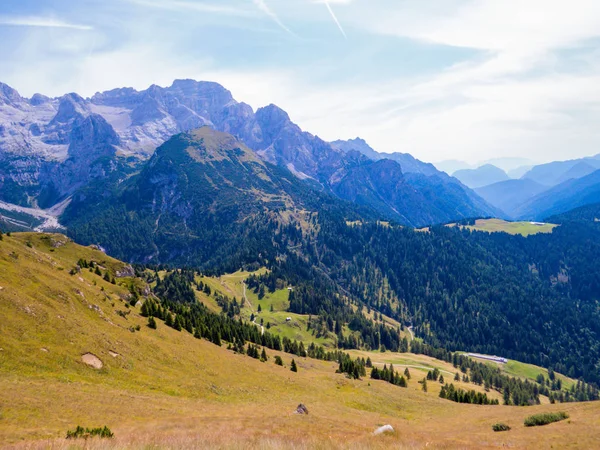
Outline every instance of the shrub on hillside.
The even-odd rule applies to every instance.
[[[110,438],[114,437],[114,435],[110,429],[107,426],[95,428],[84,428],[78,425],[75,430],[71,430],[67,431],[66,439],[71,439],[82,438],[87,439],[91,437]]]
[[[497,423],[493,425],[492,426],[493,431],[497,432],[508,431],[511,429],[510,426],[507,425],[503,423]]]
[[[570,416],[565,412],[557,412],[555,413],[546,413],[538,414],[530,416],[525,419],[524,423],[526,427],[540,426],[564,420]]]

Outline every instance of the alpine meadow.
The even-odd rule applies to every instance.
[[[141,0],[88,2],[9,0],[0,6],[0,313],[0,449],[398,449],[597,448],[600,440],[600,144],[596,130],[600,10],[594,2],[440,2],[262,0],[229,2]]]

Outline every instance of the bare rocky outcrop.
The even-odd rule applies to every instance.
[[[295,414],[308,415],[309,413],[308,409],[307,408],[303,403],[299,404],[295,411]]]
[[[132,266],[128,264],[121,269],[116,271],[115,276],[118,278],[130,277],[134,277],[135,275],[135,271]]]
[[[95,355],[91,353],[87,353],[81,356],[81,358],[83,363],[95,369],[101,369],[103,366],[103,362]]]

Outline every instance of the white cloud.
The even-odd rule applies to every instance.
[[[33,27],[54,28],[62,28],[80,30],[92,30],[93,27],[85,25],[69,23],[59,19],[48,17],[26,16],[17,16],[13,17],[9,16],[0,16],[0,25]]]
[[[324,3],[330,14],[335,23],[344,37],[344,38],[348,38],[341,24],[332,9],[329,2],[325,1]]]
[[[240,6],[237,7],[214,3],[208,3],[193,1],[171,0],[127,0],[130,2],[141,6],[161,9],[179,12],[193,12],[225,15],[243,17],[247,17],[256,16],[255,12]]]
[[[266,4],[265,0],[252,0],[256,7],[264,13],[274,21],[279,27],[292,36],[297,37],[297,35],[292,31],[283,23],[275,12],[273,12],[271,8]]]

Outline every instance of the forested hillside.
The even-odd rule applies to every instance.
[[[193,133],[179,135],[160,147],[141,172],[124,181],[116,180],[111,184],[99,183],[78,192],[61,218],[61,222],[68,227],[70,236],[78,242],[101,244],[111,255],[130,262],[165,263],[224,271],[234,271],[246,264],[264,265],[289,246],[296,246],[305,234],[314,228],[317,214],[333,209],[336,215],[352,218],[376,217],[369,209],[355,206],[313,189],[286,170],[262,161],[249,149],[229,135],[204,128]]]
[[[600,363],[600,319],[597,307],[600,290],[600,223],[576,223],[566,216],[552,233],[525,237],[498,233],[473,232],[459,227],[434,226],[423,232],[375,220],[377,213],[342,201],[295,179],[289,172],[258,160],[253,153],[227,135],[215,133],[205,128],[194,135],[183,135],[162,146],[140,174],[109,190],[91,190],[76,197],[62,219],[77,242],[102,245],[111,254],[135,263],[196,268],[210,274],[264,266],[271,270],[260,282],[272,289],[280,279],[296,288],[290,298],[290,312],[323,316],[332,322],[347,325],[358,334],[349,337],[337,332],[340,348],[399,349],[403,347],[399,334],[366,319],[360,310],[380,312],[399,321],[402,326],[413,326],[416,334],[435,347],[491,353],[536,364],[591,381],[600,381],[597,368]]]

